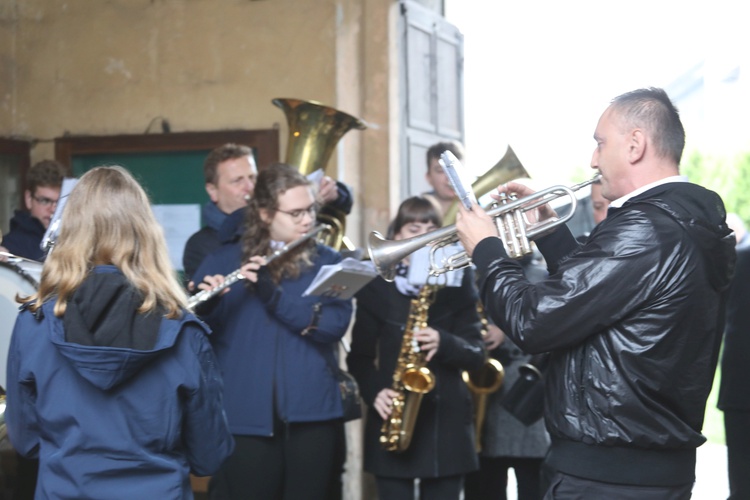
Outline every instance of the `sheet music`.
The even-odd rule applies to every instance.
[[[456,156],[451,152],[447,150],[442,153],[439,161],[450,181],[455,193],[466,209],[471,209],[472,204],[479,204],[471,186],[471,180],[468,178],[466,170]]]
[[[345,258],[340,263],[322,266],[320,270],[310,285],[302,295],[307,296],[313,295],[331,297],[343,299],[349,299],[360,289],[377,276],[374,266],[371,262],[349,258]]]
[[[54,244],[60,229],[62,213],[68,197],[73,188],[78,181],[78,178],[64,178],[61,187],[60,196],[55,211],[48,227],[40,243],[40,247],[43,251],[48,252]]]

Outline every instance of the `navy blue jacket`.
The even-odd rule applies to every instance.
[[[337,419],[343,415],[338,384],[331,368],[338,343],[347,330],[352,312],[352,301],[303,295],[322,265],[338,263],[341,259],[340,254],[329,247],[317,245],[313,265],[294,279],[283,279],[269,303],[265,304],[242,282],[233,285],[228,293],[219,297],[211,310],[204,318],[214,331],[211,339],[221,367],[225,385],[225,405],[232,434],[270,436],[273,432],[274,406],[278,417],[287,422],[311,422]],[[202,281],[205,275],[226,275],[240,267],[241,255],[240,242],[224,245],[205,259],[195,274],[196,281]],[[301,334],[312,322],[314,305],[322,305],[317,328],[306,335]]]
[[[214,355],[207,338],[207,328],[190,313],[177,320],[156,319],[152,347],[146,350],[100,345],[85,345],[69,341],[64,319],[53,316],[54,300],[49,300],[36,314],[25,309],[19,314],[12,336],[8,362],[8,384],[6,417],[8,433],[15,449],[26,457],[40,459],[36,498],[76,499],[193,498],[188,473],[207,475],[214,473],[234,448],[222,406],[222,385]],[[92,331],[109,318],[109,305],[102,302],[84,311],[84,317],[100,305],[96,323],[93,315],[88,316]],[[97,273],[120,273],[113,266],[100,266]],[[108,328],[103,334],[107,335],[118,328]]]
[[[10,222],[10,230],[3,238],[1,244],[11,253],[18,256],[38,261],[42,261],[45,257],[45,252],[39,247],[46,231],[42,223],[27,211],[23,211],[17,210]]]

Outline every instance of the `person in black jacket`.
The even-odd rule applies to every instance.
[[[550,277],[533,285],[523,275],[520,265],[507,257],[493,221],[479,206],[461,210],[457,222],[458,236],[478,269],[480,296],[490,317],[518,346],[530,353],[552,351],[545,383],[545,420],[553,442],[546,463],[556,471],[545,499],[590,498],[690,498],[695,476],[696,448],[706,441],[701,429],[720,346],[725,304],[735,260],[733,236],[726,223],[723,202],[717,194],[689,182],[678,174],[685,132],[677,111],[664,90],[649,87],[617,96],[600,118],[594,134],[597,145],[590,165],[601,173],[603,196],[612,201],[607,218],[594,229],[586,242],[579,245],[565,226],[536,241],[547,263]],[[516,182],[499,188],[527,197],[534,191]],[[547,219],[555,214],[547,204],[529,216]]]
[[[426,366],[434,376],[436,386],[424,396],[420,404],[411,442],[405,451],[388,451],[379,443],[383,421],[390,418],[397,392],[393,390],[394,377],[412,301],[420,289],[406,280],[406,265],[402,265],[394,282],[390,283],[378,277],[357,293],[356,319],[352,332],[352,345],[347,360],[349,371],[357,379],[364,401],[369,406],[364,437],[364,469],[376,476],[379,498],[391,500],[414,499],[414,480],[420,478],[420,499],[459,499],[464,474],[477,469],[478,461],[474,445],[474,433],[471,396],[461,377],[462,370],[479,369],[483,364],[485,356],[476,306],[477,299],[471,270],[464,271],[461,286],[441,288],[436,294],[428,312],[428,327],[414,329],[413,336],[425,356]],[[423,197],[414,197],[403,201],[388,236],[397,240],[418,235],[441,226],[441,219],[432,203]]]
[[[718,408],[724,412],[724,419],[727,449],[727,458],[730,500],[737,500],[750,498],[750,419],[750,391],[747,386],[750,379],[750,364],[747,359],[750,352],[750,309],[747,304],[750,293],[750,236],[746,232],[743,221],[735,214],[728,214],[727,220],[735,232],[736,240],[737,264],[728,299],[726,324],[723,353],[721,363],[721,378],[718,403]]]

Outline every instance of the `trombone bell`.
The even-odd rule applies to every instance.
[[[480,198],[499,186],[511,180],[522,178],[529,178],[530,176],[521,163],[512,148],[508,146],[505,154],[497,163],[473,182],[471,187],[477,198]],[[454,224],[458,210],[458,202],[454,201],[443,216],[443,225]]]

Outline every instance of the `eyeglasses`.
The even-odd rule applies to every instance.
[[[38,203],[43,206],[50,206],[55,205],[57,204],[59,200],[55,199],[55,200],[45,197],[39,197],[33,196],[32,198]]]
[[[277,208],[277,211],[291,216],[293,222],[298,223],[302,221],[305,214],[309,214],[314,220],[316,213],[317,209],[315,203],[309,207],[305,209],[300,209],[292,211],[285,211]]]

